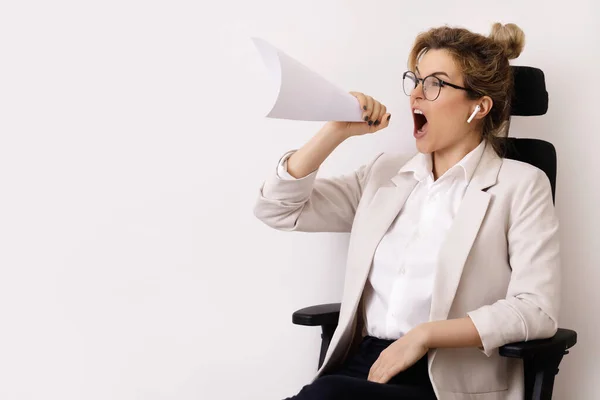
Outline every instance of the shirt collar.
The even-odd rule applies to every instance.
[[[482,140],[479,145],[465,156],[456,164],[447,171],[444,175],[458,174],[461,170],[463,172],[462,176],[466,182],[470,181],[483,154],[486,145],[486,141]],[[433,177],[432,172],[432,166],[433,168],[431,153],[418,153],[401,168],[398,172],[413,172],[415,177],[418,181],[422,181],[428,177]]]

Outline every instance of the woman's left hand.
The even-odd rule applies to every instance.
[[[428,352],[427,341],[425,332],[425,328],[422,324],[394,342],[381,352],[380,355],[370,369],[368,377],[368,381],[380,383],[386,383],[394,376],[412,366]]]

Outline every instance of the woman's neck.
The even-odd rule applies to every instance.
[[[434,180],[436,180],[457,163],[478,146],[481,142],[481,136],[473,136],[450,147],[438,150],[432,153],[432,169]]]

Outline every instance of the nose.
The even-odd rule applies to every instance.
[[[416,86],[411,93],[410,98],[411,102],[414,102],[414,100],[419,99],[424,99],[424,95],[422,81],[418,80],[417,81],[417,86]]]

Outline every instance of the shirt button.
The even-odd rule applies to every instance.
[[[399,274],[403,275],[405,273],[405,269],[404,267],[400,267],[399,272],[398,270]]]

